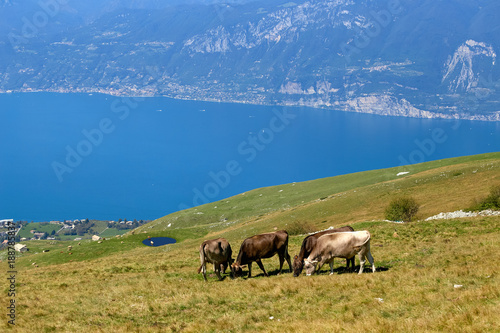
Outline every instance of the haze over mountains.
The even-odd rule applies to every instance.
[[[416,1],[412,0],[362,1],[340,0],[278,1],[142,0],[78,1],[64,0],[1,0],[0,8],[0,91],[104,92],[117,95],[166,96],[176,98],[262,104],[303,105],[351,111],[401,116],[500,120],[500,70],[496,60],[500,39],[500,2],[493,0],[468,0]]]

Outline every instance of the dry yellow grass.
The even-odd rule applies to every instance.
[[[366,222],[353,227],[369,229],[372,234],[372,252],[379,272],[361,274],[343,273],[341,260],[337,261],[336,268],[339,273],[329,277],[325,268],[319,276],[293,278],[289,272],[277,277],[278,259],[264,259],[264,264],[272,276],[265,279],[257,269],[257,278],[217,281],[213,273],[206,284],[196,272],[199,263],[197,257],[197,242],[193,241],[161,248],[137,248],[126,255],[118,254],[89,262],[73,263],[26,269],[19,272],[17,331],[22,332],[135,332],[235,332],[246,331],[279,332],[287,331],[302,332],[360,331],[381,332],[498,332],[498,315],[500,308],[500,281],[494,260],[500,252],[500,219],[496,217],[452,221],[420,222],[402,225],[383,222]],[[292,238],[290,252],[298,252],[301,236]],[[396,227],[399,237],[392,236]],[[462,288],[454,288],[454,284],[461,284]],[[9,329],[4,321],[2,329]],[[2,304],[7,301],[2,294]]]

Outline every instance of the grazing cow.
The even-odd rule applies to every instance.
[[[307,258],[316,244],[318,238],[325,234],[329,234],[337,232],[347,232],[354,231],[353,227],[347,226],[335,229],[331,229],[313,234],[308,236],[303,240],[301,248],[298,256],[296,255],[294,256],[293,267],[293,276],[296,277],[300,275],[303,269],[303,262],[304,258]],[[354,269],[355,263],[355,258],[353,257],[346,261],[346,268],[349,268],[350,265],[353,270]]]
[[[251,265],[254,260],[267,277],[268,275],[263,266],[261,259],[270,258],[277,253],[279,257],[280,265],[279,275],[281,274],[284,261],[286,260],[291,271],[292,267],[288,251],[288,233],[284,230],[262,234],[247,238],[243,242],[236,260],[232,267],[236,276],[240,276],[242,273],[242,265],[248,265],[249,272],[248,277],[251,278]]]
[[[325,263],[330,263],[330,274],[333,274],[333,263],[335,257],[347,258],[348,259],[353,257],[358,254],[360,262],[360,269],[358,274],[362,273],[367,258],[372,266],[372,271],[375,272],[375,267],[373,258],[370,252],[370,233],[367,231],[358,231],[354,232],[343,232],[323,235],[317,239],[316,245],[307,259],[304,260],[306,273],[308,275],[312,275],[316,269],[319,273],[321,266]]]
[[[200,256],[201,265],[199,269],[198,268],[198,273],[203,272],[203,276],[205,281],[207,281],[206,274],[206,263],[209,262],[214,264],[214,270],[219,280],[223,280],[220,274],[220,270],[224,272],[228,265],[230,265],[233,263],[232,254],[232,250],[230,245],[226,239],[222,238],[210,240],[205,240],[201,245],[199,250]]]

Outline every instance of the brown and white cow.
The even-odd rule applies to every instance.
[[[240,248],[240,250],[236,260],[232,265],[236,277],[242,275],[242,266],[247,265],[249,272],[248,277],[251,278],[251,270],[252,262],[255,261],[267,277],[268,275],[263,266],[261,259],[270,258],[276,254],[279,256],[280,266],[279,274],[281,274],[284,261],[286,260],[291,271],[292,267],[288,251],[288,233],[284,230],[252,236],[244,240]]]
[[[326,234],[329,234],[337,232],[350,232],[355,230],[350,226],[345,226],[340,228],[331,229],[313,234],[308,236],[303,240],[301,248],[298,256],[296,255],[294,256],[293,267],[293,276],[296,277],[300,275],[303,269],[303,264],[304,258],[307,258],[316,244],[318,238]],[[346,268],[350,267],[354,270],[355,262],[355,258],[353,257],[346,261]]]
[[[198,273],[202,272],[205,281],[207,281],[206,274],[206,263],[214,263],[214,270],[219,280],[223,280],[220,274],[220,271],[225,272],[226,267],[233,263],[231,246],[227,240],[223,238],[217,238],[219,239],[206,240],[202,243],[199,250],[200,256],[201,265],[199,269],[198,268]]]
[[[350,259],[351,258],[358,254],[360,262],[360,269],[358,274],[362,273],[367,258],[372,266],[372,271],[375,272],[375,267],[373,258],[370,252],[370,233],[367,231],[358,231],[354,232],[342,232],[324,235],[318,238],[316,245],[309,256],[304,260],[306,273],[308,276],[312,274],[316,271],[319,271],[323,264],[328,263],[330,264],[330,274],[333,274],[333,266],[334,258],[338,257]]]

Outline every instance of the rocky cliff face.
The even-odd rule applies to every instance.
[[[175,2],[115,0],[101,3],[68,1],[66,5],[53,0],[52,7],[43,2],[28,0],[22,8],[13,0],[4,0],[0,5],[0,15],[6,19],[0,29],[0,91],[102,92],[119,95],[159,95],[177,98],[267,104],[302,105],[397,116],[456,118],[497,120],[500,107],[500,72],[495,58],[500,38],[495,32],[496,16],[491,13],[500,13],[500,5],[492,0],[458,0],[434,1],[389,0],[385,1],[313,0],[293,2],[256,0],[227,2],[196,0],[179,4]]]
[[[496,58],[496,54],[493,47],[484,43],[472,40],[468,40],[458,48],[452,56],[450,56],[445,65],[445,73],[443,77],[443,83],[447,84],[450,92],[469,92],[478,86],[479,81],[482,72],[491,71],[491,67],[495,65]]]

